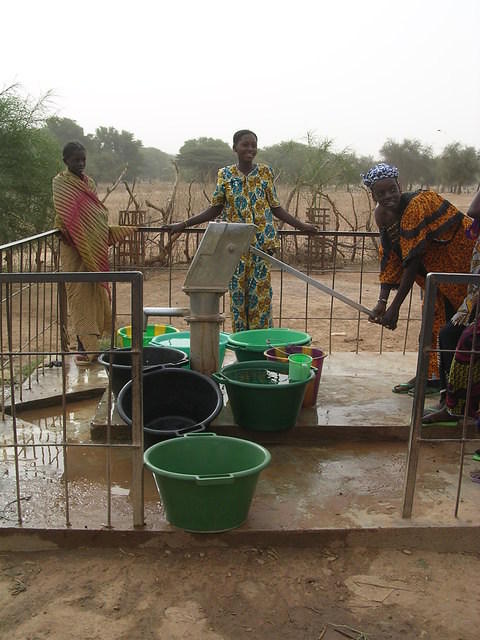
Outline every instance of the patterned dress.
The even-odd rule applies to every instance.
[[[465,412],[470,371],[470,366],[472,361],[471,387],[468,399],[467,415],[478,419],[480,402],[480,362],[478,354],[480,347],[480,320],[479,318],[464,330],[458,342],[456,351],[452,362],[447,386],[446,403],[449,413],[456,416],[463,416]],[[472,358],[471,354],[475,338],[475,351]]]
[[[278,247],[278,236],[273,219],[272,209],[280,206],[275,187],[273,170],[268,165],[258,163],[248,175],[244,175],[235,164],[219,169],[216,188],[212,200],[212,206],[223,205],[223,221],[256,224],[255,246],[266,253],[273,254]],[[272,293],[270,267],[266,261],[249,253],[241,258],[229,285],[232,328],[234,332],[252,329],[267,328],[273,326],[272,311]]]
[[[55,225],[63,232],[60,250],[61,270],[67,272],[88,272],[109,271],[108,246],[134,233],[135,227],[108,225],[108,211],[97,196],[95,182],[86,175],[80,177],[65,169],[53,179],[53,198],[56,214]],[[86,352],[98,350],[98,337],[111,330],[111,313],[108,283],[80,283],[66,282],[66,288],[69,310],[70,333],[75,334]],[[93,354],[90,359],[96,359]]]
[[[470,272],[470,262],[475,241],[466,235],[466,231],[473,222],[446,200],[434,192],[427,192],[405,193],[401,195],[399,221],[387,228],[380,229],[381,243],[381,264],[380,283],[391,285],[392,290],[399,287],[404,268],[413,257],[421,256],[421,267],[414,280],[424,290],[426,274],[430,272],[465,273]],[[432,348],[437,348],[439,330],[448,320],[445,306],[448,300],[450,308],[457,310],[465,297],[468,288],[464,285],[442,284],[438,286],[432,335]],[[439,377],[438,357],[431,357],[429,364],[429,377]]]

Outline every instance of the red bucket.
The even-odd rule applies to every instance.
[[[273,347],[263,352],[267,360],[288,363],[288,356],[292,354],[301,353],[306,354],[312,357],[312,366],[316,368],[316,375],[306,387],[302,407],[311,407],[315,406],[319,387],[324,359],[327,355],[321,350],[310,346],[288,345],[284,347]]]

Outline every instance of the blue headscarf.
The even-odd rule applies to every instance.
[[[365,186],[371,189],[374,184],[378,181],[387,178],[392,178],[397,179],[399,174],[398,170],[395,166],[384,163],[379,163],[371,168],[366,174],[362,174],[362,179]]]

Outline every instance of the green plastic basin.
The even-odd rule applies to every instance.
[[[283,347],[289,345],[306,345],[311,343],[311,336],[307,333],[287,328],[269,328],[244,331],[230,334],[226,347],[236,352],[236,359],[240,362],[244,361],[263,360],[265,350],[272,347]]]
[[[215,380],[225,386],[235,422],[244,429],[254,431],[280,431],[287,430],[295,426],[301,407],[307,384],[315,377],[315,369],[310,370],[310,377],[303,381],[289,382],[288,377],[289,364],[277,362],[255,360],[236,363],[225,367],[221,371],[211,375]]]
[[[172,334],[160,335],[153,338],[149,346],[166,346],[183,351],[190,358],[190,331],[185,331],[183,332],[179,332],[173,335]],[[229,337],[229,334],[220,332],[219,337],[219,366],[222,366],[228,341]]]
[[[152,471],[165,511],[166,518],[172,524],[187,531],[208,533],[226,531],[239,526],[246,520],[260,472],[270,463],[271,457],[269,451],[258,444],[244,440],[203,432],[157,443],[144,452],[144,462],[148,469]]]

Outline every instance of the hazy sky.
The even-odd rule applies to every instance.
[[[1,4],[0,89],[17,81],[25,94],[37,97],[44,91],[53,90],[52,110],[59,116],[72,118],[90,134],[100,125],[131,131],[145,144],[175,154],[186,139],[204,136],[220,138],[230,143],[234,130],[247,127],[257,132],[260,147],[291,139],[305,141],[307,132],[333,139],[336,149],[348,147],[360,154],[375,154],[386,139],[418,138],[438,151],[454,140],[480,148],[480,0],[361,0],[247,0],[232,2],[177,0],[85,0],[75,3],[64,0],[7,0]]]

